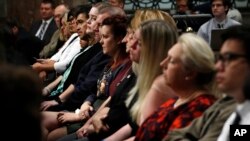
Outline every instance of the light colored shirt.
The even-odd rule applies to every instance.
[[[246,100],[245,102],[237,105],[236,110],[239,115],[240,115],[241,119],[239,123],[241,125],[250,125],[250,100]],[[230,126],[234,121],[236,117],[236,112],[233,112],[231,115],[226,121],[224,125],[221,133],[217,140],[218,141],[229,141],[229,138]]]
[[[52,60],[56,62],[54,65],[54,69],[59,73],[63,73],[69,65],[71,61],[76,54],[80,52],[81,48],[80,41],[80,39],[77,33],[75,33],[71,35],[71,36],[65,43],[59,51],[50,58]]]
[[[202,25],[199,29],[197,33],[197,35],[201,37],[206,41],[207,41],[207,43],[211,44],[211,31],[215,29],[227,29],[227,28],[235,25],[239,25],[242,24],[238,22],[229,18],[227,18],[224,20],[225,21],[219,22],[215,20],[217,19],[213,18],[211,19]],[[218,27],[218,24],[221,25],[221,28]]]

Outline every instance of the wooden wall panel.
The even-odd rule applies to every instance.
[[[7,7],[7,14],[2,16],[10,17],[14,17],[18,19],[26,29],[28,29],[33,21],[39,19],[39,9],[41,0],[6,0],[3,7]],[[55,0],[56,4],[62,3],[63,2],[67,4],[71,7],[79,4],[83,4],[87,2],[87,0]],[[1,14],[0,16],[1,18]]]

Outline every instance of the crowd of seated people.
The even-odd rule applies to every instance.
[[[178,33],[178,25],[173,15],[159,9],[137,9],[132,16],[125,15],[124,0],[109,0],[93,4],[79,5],[72,7],[63,4],[55,5],[52,0],[42,0],[40,6],[41,20],[34,23],[32,32],[23,28],[16,18],[8,18],[1,24],[0,33],[0,81],[4,99],[11,101],[2,103],[7,114],[4,120],[11,122],[6,129],[19,125],[17,129],[29,125],[29,130],[34,131],[34,136],[27,131],[18,133],[20,139],[46,141],[117,141],[124,140],[128,141],[161,140],[171,141],[186,140],[209,140],[228,141],[233,139],[230,133],[230,125],[249,125],[249,78],[250,74],[249,65],[250,60],[249,53],[250,28],[227,16],[231,3],[227,0],[212,0],[208,3],[212,18],[201,24],[197,31],[190,30]],[[186,0],[176,0],[177,14],[186,15],[197,15],[192,1]],[[211,46],[211,33],[214,29],[224,31],[219,37],[222,43],[220,48],[216,54]],[[27,122],[20,122],[14,118],[13,114],[26,117]],[[31,124],[26,124],[30,121],[35,122]],[[17,99],[11,98],[13,94]]]

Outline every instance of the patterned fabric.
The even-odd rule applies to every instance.
[[[100,78],[100,79],[97,80],[97,97],[101,98],[102,97],[106,99],[109,95],[108,93],[110,84],[112,79],[113,70],[109,67],[111,66],[106,66],[104,69],[104,70]]]
[[[163,104],[161,105],[159,109],[148,118],[143,123],[138,130],[136,136],[135,141],[162,140],[164,136],[168,133],[169,130],[172,130],[177,128],[181,128],[186,126],[194,119],[202,115],[203,112],[214,103],[216,99],[215,97],[211,95],[205,94],[206,95],[201,95],[197,97],[191,101],[176,108],[174,108],[174,105],[177,99],[178,98],[173,98],[168,100]]]

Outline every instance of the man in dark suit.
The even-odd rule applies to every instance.
[[[58,28],[53,17],[55,5],[53,1],[54,0],[42,0],[41,4],[40,5],[40,10],[41,20],[35,21],[32,25],[30,29],[30,33],[35,36],[39,38],[42,42],[43,46],[49,43],[51,38],[53,34]]]

